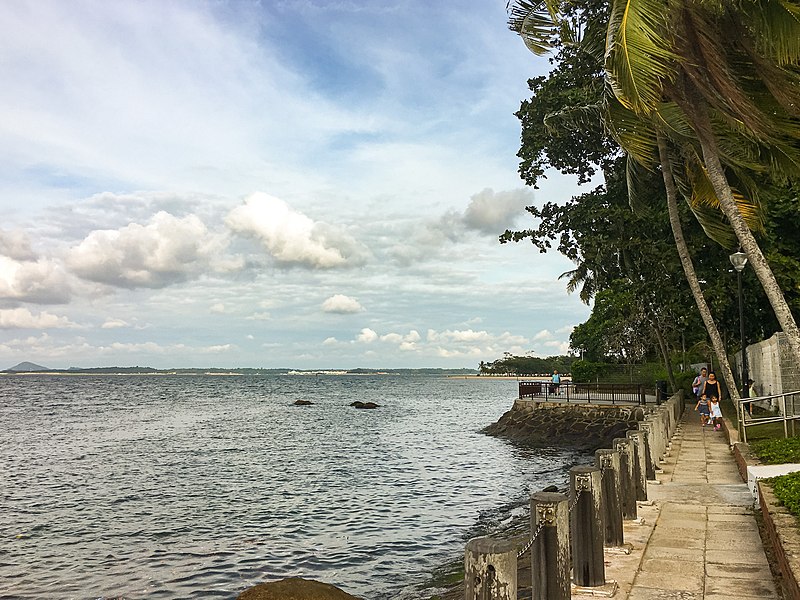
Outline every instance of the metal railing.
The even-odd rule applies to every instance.
[[[778,394],[741,399],[737,406],[739,428],[744,442],[747,442],[747,427],[783,422],[784,437],[795,436],[795,421],[800,420],[800,414],[797,414],[800,409],[800,390]],[[754,404],[768,402],[771,406],[778,405],[778,413],[755,417],[749,414],[748,407]]]
[[[611,384],[589,383],[562,383],[558,384],[545,381],[519,381],[519,399],[527,398],[553,402],[568,402],[614,404],[645,404],[647,400],[644,384]]]

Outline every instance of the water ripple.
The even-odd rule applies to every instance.
[[[467,533],[487,512],[553,483],[561,485],[574,458],[557,450],[531,451],[476,433],[506,410],[516,392],[516,382],[407,377],[25,377],[0,377],[0,429],[5,433],[0,458],[0,598],[32,599],[63,598],[234,598],[238,592],[261,581],[296,575],[327,581],[367,600],[391,599],[421,583],[437,564],[462,554]],[[380,403],[378,411],[359,411],[348,406],[355,399]],[[314,407],[293,407],[296,399],[313,399]]]

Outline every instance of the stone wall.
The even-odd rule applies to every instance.
[[[636,428],[638,421],[644,420],[644,410],[639,406],[577,404],[557,403],[518,399],[510,410],[505,413],[497,422],[485,428],[484,433],[536,446],[544,446],[567,445],[572,448],[590,450],[610,446],[614,438],[624,437],[626,431]]]
[[[756,344],[749,345],[747,349],[750,378],[754,380],[757,393],[764,396],[778,394],[785,392],[800,390],[800,367],[792,358],[790,349],[785,333],[779,332],[768,339]],[[741,351],[734,356],[734,370],[737,375],[741,372]],[[776,400],[771,408],[777,408],[778,404]]]

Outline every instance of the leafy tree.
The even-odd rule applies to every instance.
[[[730,389],[735,390],[721,339],[701,291],[682,233],[676,201],[679,186],[691,198],[693,210],[710,236],[724,242],[730,239],[729,227],[702,204],[719,204],[717,198],[723,190],[713,182],[698,154],[708,163],[708,152],[701,135],[696,134],[698,122],[680,111],[686,108],[685,98],[672,94],[673,104],[665,104],[662,98],[671,90],[655,89],[661,81],[658,68],[671,63],[676,55],[653,41],[664,18],[675,18],[691,25],[696,22],[682,14],[674,15],[660,2],[616,2],[612,3],[610,13],[603,15],[596,2],[533,3],[517,2],[513,4],[511,24],[535,53],[558,47],[560,60],[575,63],[575,53],[584,50],[589,62],[599,69],[601,64],[597,31],[598,24],[606,28],[607,38],[604,71],[611,81],[616,97],[601,94],[595,103],[567,110],[568,118],[563,119],[564,109],[544,117],[544,122],[571,121],[575,127],[575,114],[599,114],[607,128],[633,159],[647,167],[660,163],[666,189],[672,229],[686,275],[721,363]],[[740,158],[754,145],[729,143],[723,155],[734,175],[753,195],[754,187],[743,173],[743,169],[756,170],[763,166],[754,161]],[[736,204],[736,216],[744,223],[743,214],[751,218],[751,224],[760,225],[754,218],[759,207],[728,188],[728,192]],[[765,128],[758,144],[787,153],[775,134]],[[676,154],[668,146],[668,139],[682,154],[677,158],[687,172],[678,177],[673,167]],[[776,169],[774,157],[770,174],[783,176],[792,166]],[[629,162],[629,182],[635,183],[635,163]],[[597,87],[590,82],[583,87],[597,96]],[[762,30],[775,30],[771,22],[760,26]],[[797,53],[790,49],[783,52],[789,59]],[[784,83],[794,81],[785,75],[780,81]],[[669,7],[693,3],[672,2]],[[769,104],[770,115],[775,115],[775,107]],[[700,22],[704,16],[702,9],[696,21]],[[577,63],[586,71],[586,61]],[[628,186],[632,198],[637,192]],[[732,156],[732,146],[740,152]],[[767,21],[780,20],[772,15]],[[663,340],[659,336],[659,345],[663,348]],[[548,11],[536,12],[546,6]],[[564,47],[574,49],[564,53]],[[742,233],[734,227],[740,239]],[[787,330],[785,318],[781,324]]]

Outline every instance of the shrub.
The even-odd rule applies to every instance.
[[[800,463],[800,437],[791,437],[793,438],[767,440],[753,443],[751,447],[752,452],[765,464]]]
[[[772,485],[775,495],[782,504],[795,516],[800,516],[800,472],[795,472],[789,474],[768,479],[767,481]]]

